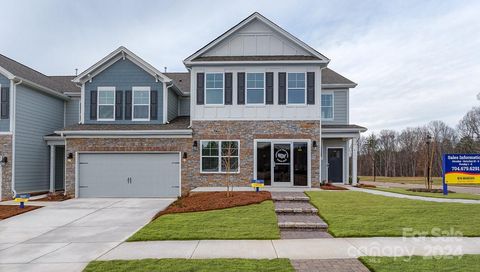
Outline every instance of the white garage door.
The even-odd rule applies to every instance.
[[[178,153],[167,154],[149,153],[86,153],[79,155],[79,197],[175,197],[179,195],[179,188],[180,184],[179,169],[180,165]]]

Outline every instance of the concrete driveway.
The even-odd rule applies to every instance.
[[[62,202],[4,220],[0,222],[0,271],[81,271],[88,263],[114,248],[151,220],[156,213],[171,204],[176,199],[75,199]]]

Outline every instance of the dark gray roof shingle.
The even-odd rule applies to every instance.
[[[352,81],[341,75],[329,68],[324,68],[322,71],[322,84],[356,84],[356,83]]]
[[[164,73],[167,77],[171,78],[176,86],[183,92],[185,93],[189,93],[190,91],[190,73],[186,72],[166,72],[168,73]]]
[[[352,129],[367,130],[367,128],[353,124],[322,124],[322,129]]]
[[[125,130],[174,130],[189,129],[190,121],[190,117],[177,117],[169,122],[168,124],[78,124],[64,128],[60,131],[70,131],[93,130],[102,130],[106,131]]]
[[[50,78],[56,82],[59,87],[61,92],[80,92],[81,90],[81,88],[76,85],[76,84],[72,82],[72,79],[76,77],[74,76],[50,76]]]

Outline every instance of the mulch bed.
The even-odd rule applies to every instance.
[[[215,210],[235,207],[261,203],[266,200],[271,200],[271,194],[267,191],[262,191],[260,192],[231,192],[231,196],[227,198],[226,192],[207,192],[191,193],[190,195],[181,197],[164,210],[158,213],[153,219],[155,219],[164,214],[180,213]]]
[[[377,188],[377,186],[368,184],[364,184],[360,183],[356,185],[355,186],[355,187],[360,188]]]
[[[347,188],[338,186],[331,184],[324,184],[326,185],[321,185],[320,188],[324,190],[348,190]]]
[[[417,192],[432,193],[443,193],[443,190],[441,189],[434,189],[418,188],[409,188],[411,189],[407,189],[407,191]],[[448,193],[454,193],[456,192],[452,191],[448,190]]]
[[[62,193],[50,193],[45,197],[33,200],[29,200],[32,201],[62,201],[70,199],[72,197],[67,196]]]
[[[0,205],[0,220],[1,220],[17,215],[31,211],[37,209],[42,207],[40,206],[25,206],[23,209],[18,206],[20,205]]]

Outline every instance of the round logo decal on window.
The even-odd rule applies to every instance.
[[[280,150],[276,151],[275,156],[276,161],[282,163],[288,162],[289,156],[289,152],[287,150],[283,149],[278,149]]]

